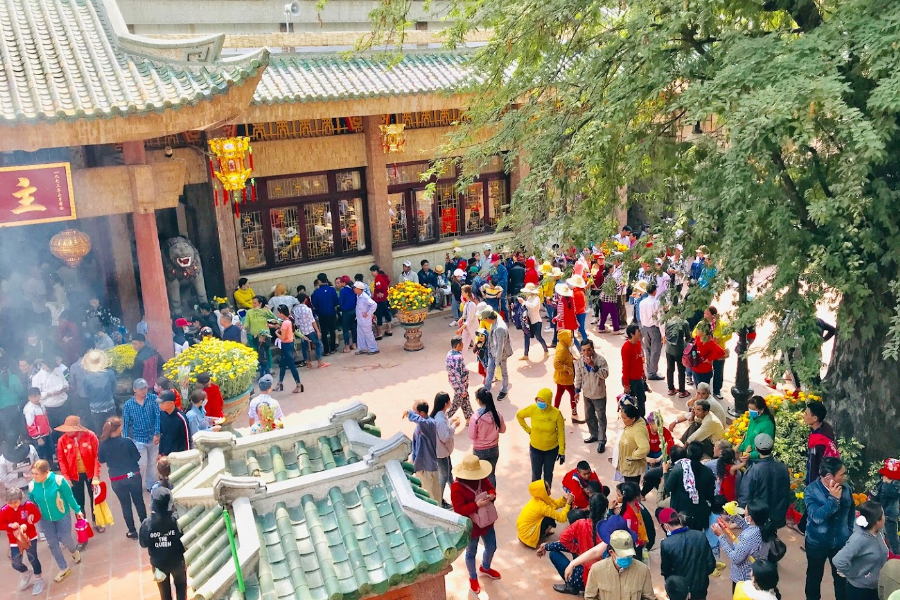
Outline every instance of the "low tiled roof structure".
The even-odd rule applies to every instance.
[[[476,79],[468,63],[470,54],[466,51],[433,51],[408,51],[397,63],[389,57],[374,55],[362,55],[345,58],[342,53],[320,54],[289,54],[273,55],[270,65],[264,73],[254,96],[254,104],[274,104],[294,102],[314,102],[448,92],[457,91]]]
[[[364,405],[356,403],[332,414],[328,421],[239,439],[232,434],[202,432],[195,437],[196,450],[169,456],[176,468],[171,477],[184,537],[190,582],[197,599],[214,600],[232,597],[236,584],[234,563],[226,533],[223,512],[228,510],[236,529],[238,558],[246,583],[246,599],[361,599],[445,570],[468,543],[471,521],[439,507],[419,485],[407,461],[411,442],[400,433],[385,441],[371,434],[379,433]]]
[[[15,125],[102,118],[161,112],[169,109],[197,105],[255,78],[268,62],[268,51],[264,50],[236,58],[224,59],[219,58],[223,36],[176,42],[160,42],[129,35],[113,0],[0,0],[0,54],[3,64],[0,74],[0,124]]]

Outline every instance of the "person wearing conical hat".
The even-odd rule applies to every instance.
[[[567,285],[572,289],[575,314],[581,342],[589,338],[586,331],[587,301],[585,291],[587,283],[582,275],[577,274],[566,280]]]
[[[549,353],[548,347],[542,336],[542,329],[543,325],[540,313],[541,302],[540,299],[540,288],[533,283],[527,283],[523,288],[517,299],[517,301],[521,304],[527,319],[527,327],[522,327],[524,338],[524,352],[520,360],[527,361],[530,348],[531,338],[535,338],[544,350],[545,358]]]
[[[562,275],[561,271],[558,267],[554,267],[548,262],[544,262],[541,267],[541,272],[544,273],[540,286],[541,292],[541,298],[546,309],[550,326],[554,334],[549,347],[555,347],[557,343],[557,327],[556,320],[558,299],[556,296],[555,287]]]
[[[476,594],[480,593],[479,574],[496,580],[501,578],[501,574],[491,567],[492,559],[497,547],[496,534],[494,526],[497,516],[494,506],[496,491],[489,478],[492,472],[491,463],[486,460],[480,460],[475,454],[466,455],[451,471],[455,479],[451,486],[451,500],[453,511],[472,520],[473,525],[465,555],[465,562],[469,577],[471,590]],[[483,540],[484,550],[480,568],[476,571],[476,556],[479,540]]]
[[[115,415],[116,406],[114,396],[116,388],[116,379],[114,371],[109,367],[109,359],[107,353],[96,349],[87,352],[81,361],[81,375],[79,376],[78,387],[82,389],[88,399],[90,418],[88,424],[93,432],[99,436],[107,419]]]
[[[565,283],[560,283],[555,286],[555,290],[557,298],[556,324],[558,330],[564,329],[573,332],[579,328],[575,311],[574,294],[573,290]],[[573,337],[573,342],[579,350],[581,344]]]

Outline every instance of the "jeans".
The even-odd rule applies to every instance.
[[[486,569],[490,569],[493,556],[496,550],[497,546],[495,529],[492,525],[481,537],[472,537],[467,547],[465,554],[465,562],[470,579],[477,579],[477,574],[475,564],[479,539],[483,540],[484,544],[484,550],[482,558],[482,567]]]
[[[271,344],[269,343],[268,339],[263,342],[262,353],[260,346],[261,342],[259,341],[258,336],[248,335],[248,346],[257,352],[259,375],[261,377],[271,372],[272,360]]]
[[[144,486],[148,491],[158,480],[158,474],[156,469],[156,465],[158,457],[159,445],[152,443],[142,443],[134,441],[140,455],[139,464],[140,472],[144,473]]]
[[[78,505],[85,511],[86,516],[89,512],[93,515],[93,510],[87,510],[88,508],[93,506],[93,500],[94,496],[93,491],[93,487],[91,483],[91,479],[84,473],[79,473],[79,478],[75,481],[69,481],[72,489],[73,495]],[[90,501],[90,505],[86,505],[85,500],[85,495],[84,488],[87,487],[87,490]],[[93,519],[95,525],[97,520]]]
[[[349,311],[344,311],[341,316],[342,335],[345,348],[348,347],[352,344],[355,345],[357,340],[356,323],[356,317],[355,312]]]
[[[558,334],[558,328],[555,322],[555,318],[557,313],[556,305],[545,304],[545,309],[546,309],[550,325],[553,330],[553,337],[550,345],[554,347],[557,343],[558,339],[557,332]]]
[[[488,360],[488,364],[486,368],[485,382],[484,386],[487,390],[492,392],[492,388],[495,378],[496,367],[498,366],[495,361],[495,358],[491,356]],[[507,360],[502,360],[499,365],[501,372],[502,381],[501,386],[500,393],[504,394],[508,392],[509,383],[509,379],[507,367]]]
[[[316,330],[304,335],[308,338],[309,342],[303,340],[299,341],[304,362],[309,361],[308,349],[309,343],[315,344],[316,361],[320,361],[324,350],[322,342]]]
[[[26,550],[26,554],[35,576],[40,576],[42,573],[42,567],[37,554],[37,546],[40,539],[36,538],[31,541],[30,547]],[[23,557],[21,552],[16,544],[10,544],[10,555],[13,569],[20,573],[27,573],[28,569],[24,564]]]
[[[629,380],[630,390],[630,395],[636,400],[638,409],[641,417],[646,417],[646,386],[643,380]]]
[[[296,384],[300,385],[300,377],[295,364],[294,363],[294,352],[295,350],[294,343],[283,343],[281,347],[281,355],[279,365],[279,383],[283,383],[287,369],[290,370],[292,376]]]
[[[810,544],[806,542],[806,552],[808,565],[806,575],[805,592],[806,600],[821,600],[821,585],[824,573],[825,560],[831,561],[841,548],[827,548]],[[835,596],[835,600],[846,600],[846,580],[838,574],[832,561],[831,566]]]
[[[895,554],[900,554],[900,538],[898,538],[898,519],[895,517],[885,517],[884,534],[887,540],[891,550]]]
[[[721,359],[713,362],[713,371],[712,386],[714,395],[721,395],[723,383],[724,373],[725,359]]]
[[[847,600],[879,600],[878,588],[858,588],[852,585],[848,582],[846,585],[846,596]]]
[[[669,390],[674,390],[676,389],[681,392],[686,391],[685,384],[685,367],[680,358],[682,357],[667,353],[666,354],[667,369],[666,374],[667,385]],[[674,384],[674,379],[676,368],[678,375],[678,387],[676,388]]]
[[[145,503],[141,486],[140,473],[136,476],[111,482],[111,486],[119,501],[122,510],[123,516],[128,532],[137,532],[132,511],[132,504],[134,505],[134,509],[137,513],[139,525],[147,516]]]
[[[588,336],[585,328],[587,313],[576,314],[576,318],[578,325],[578,331],[580,335],[582,341],[588,340]]]
[[[63,546],[73,555],[76,550],[76,546],[72,536],[73,528],[71,512],[67,512],[63,518],[57,521],[51,521],[47,518],[42,519],[39,523],[40,530],[44,534],[50,551],[60,570],[65,570],[68,566],[59,545]]]
[[[480,460],[486,460],[491,464],[492,468],[491,474],[487,477],[496,491],[496,470],[499,457],[499,446],[495,446],[495,447],[483,449],[474,449],[473,452]]]
[[[590,436],[596,438],[601,443],[605,444],[607,441],[606,429],[607,431],[606,398],[592,399],[584,397],[586,420]]]
[[[658,375],[659,360],[661,352],[661,333],[658,327],[655,326],[641,327],[643,344],[647,367],[647,375],[652,377]]]
[[[524,355],[527,356],[530,350],[531,338],[534,337],[540,344],[546,354],[548,351],[548,347],[542,335],[542,323],[540,322],[529,324],[529,330],[524,332]]]
[[[324,347],[323,353],[328,354],[334,352],[336,348],[336,321],[337,317],[334,313],[330,315],[319,315],[319,325],[321,333],[322,343]]]
[[[565,571],[571,561],[561,550],[549,550],[548,557],[562,579],[573,588],[577,590],[583,590],[584,586],[583,571],[583,566],[578,566],[573,569],[572,577],[567,581],[565,577]]]
[[[454,320],[459,320],[462,316],[460,308],[460,302],[455,296],[451,296],[452,298],[451,303],[451,307]]]
[[[530,458],[532,475],[532,481],[536,481],[542,478],[550,486],[552,486],[553,472],[555,463],[558,457],[559,446],[549,450],[543,451],[537,449],[529,445]]]
[[[452,480],[451,470],[452,466],[450,456],[436,459],[438,468],[438,483],[441,494],[441,498],[435,498],[436,501],[443,502],[443,493],[446,485],[448,487]]]
[[[601,314],[597,329],[604,330],[607,317],[609,315],[614,331],[619,331],[620,323],[617,304],[610,302],[601,302]]]
[[[701,373],[694,370],[693,376],[695,387],[702,383],[711,383],[713,376],[713,370],[706,373]]]
[[[186,600],[187,594],[187,576],[185,563],[182,561],[179,565],[170,570],[166,573],[166,577],[162,582],[158,582],[158,587],[160,592],[161,600],[172,600],[172,582],[175,586],[176,596],[176,600]]]

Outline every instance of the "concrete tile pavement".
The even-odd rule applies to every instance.
[[[366,403],[378,416],[377,424],[387,436],[399,430],[411,435],[414,427],[399,415],[417,399],[431,400],[438,391],[449,389],[444,364],[452,331],[448,326],[449,314],[434,314],[423,327],[424,351],[412,353],[402,351],[402,328],[378,343],[382,352],[375,356],[333,355],[328,358],[331,366],[324,369],[300,369],[305,388],[304,394],[277,393],[289,425],[311,418],[322,418],[344,402],[356,400]],[[509,364],[511,382],[509,399],[497,405],[508,426],[502,437],[498,475],[498,549],[492,565],[504,575],[498,582],[482,578],[480,599],[501,600],[556,597],[550,586],[560,581],[548,559],[539,559],[516,539],[515,519],[527,499],[527,486],[531,479],[527,437],[515,420],[516,411],[532,402],[537,389],[552,386],[552,358],[544,358],[540,348],[532,349],[530,362],[517,361],[523,350],[522,332],[513,329],[511,333],[515,353]],[[39,550],[49,584],[43,598],[83,600],[111,600],[159,598],[146,553],[135,541],[125,539],[118,502],[112,498],[109,503],[118,524],[92,539],[81,565],[74,566],[72,575],[60,585],[51,581],[57,570],[44,543]],[[605,485],[612,485],[611,451],[598,456],[595,444],[582,444],[587,426],[570,424],[566,409],[567,425],[566,465],[556,467],[553,494],[560,494],[559,480],[581,459],[590,461]],[[781,564],[782,595],[789,600],[802,599],[806,562],[798,536],[788,529],[780,533],[790,550]],[[613,399],[620,391],[621,362],[619,351],[624,338],[610,333],[598,336],[592,329],[591,336],[609,363],[608,398]],[[684,409],[684,400],[667,397],[664,382],[652,382],[647,404],[650,410],[660,409],[668,420]],[[455,600],[471,599],[464,561],[460,555],[447,579],[448,598]],[[0,590],[0,600],[30,598],[30,590],[15,592],[16,575],[6,562],[0,568],[5,575]],[[710,585],[710,600],[732,598],[727,571]],[[752,354],[750,362],[753,385],[759,393],[768,393],[761,376],[763,359]],[[657,597],[665,598],[657,551],[649,557]],[[456,437],[455,463],[472,448],[468,436],[461,430]],[[734,358],[727,362],[725,390],[733,385]],[[829,573],[822,585],[824,600],[834,600]],[[614,399],[606,407],[611,429],[617,426]],[[762,324],[757,331],[761,341],[771,332],[771,324]],[[470,378],[470,396],[481,382],[475,371]],[[473,356],[469,353],[465,354],[471,370],[476,368]],[[655,509],[655,498],[652,494],[647,507]]]

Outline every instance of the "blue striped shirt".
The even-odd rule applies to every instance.
[[[148,393],[142,407],[132,396],[125,404],[123,408],[123,435],[137,443],[147,444],[151,442],[153,437],[160,434],[160,410],[156,400],[157,396],[152,393]]]

